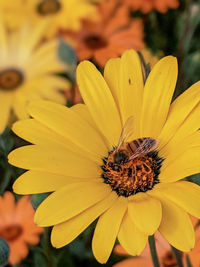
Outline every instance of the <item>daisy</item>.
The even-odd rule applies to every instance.
[[[144,38],[143,27],[143,23],[141,19],[137,18],[131,20],[129,16],[129,11],[124,5],[120,5],[115,1],[111,1],[105,0],[100,3],[98,10],[100,14],[100,21],[94,22],[88,19],[83,21],[80,31],[76,32],[66,32],[62,35],[69,41],[73,43],[77,53],[79,61],[92,58],[96,61],[96,63],[102,67],[105,66],[106,61],[111,58],[120,56],[125,50],[132,48],[136,50],[140,50],[144,47],[143,36]]]
[[[40,226],[53,226],[51,237],[52,245],[58,248],[68,244],[98,218],[92,242],[92,248],[94,255],[99,262],[105,263],[109,257],[117,238],[124,249],[131,255],[139,255],[145,247],[149,236],[154,234],[158,230],[167,241],[179,250],[188,251],[194,247],[194,231],[188,213],[200,218],[200,186],[180,179],[200,171],[199,157],[200,153],[199,119],[200,83],[196,83],[181,95],[171,104],[177,78],[177,63],[176,58],[169,56],[162,59],[154,66],[144,85],[140,62],[137,52],[128,49],[120,58],[109,60],[105,67],[104,78],[93,64],[87,61],[81,62],[77,69],[77,80],[85,104],[79,104],[69,108],[47,101],[35,101],[30,104],[28,110],[33,119],[18,122],[14,125],[13,129],[16,134],[33,144],[19,148],[10,153],[9,162],[13,165],[30,170],[18,178],[14,185],[14,191],[20,194],[30,194],[46,192],[54,192],[46,198],[36,211],[35,222]],[[148,140],[155,150],[145,154],[138,153],[137,148],[130,152],[134,142],[135,146]],[[131,130],[123,144],[119,147],[120,138],[127,129]],[[127,142],[132,141],[129,150],[125,152],[118,148],[127,147]],[[133,117],[134,126],[130,125],[126,122],[132,122]]]
[[[35,225],[33,221],[34,214],[35,212],[29,200],[29,197],[26,196],[22,197],[16,204],[14,197],[12,193],[7,191],[4,196],[0,196],[0,237],[7,241],[10,249],[9,262],[10,264],[14,265],[18,263],[28,255],[28,245],[36,245],[39,241],[39,236],[43,231],[43,229]]]
[[[179,1],[177,0],[139,0],[122,0],[123,2],[124,3],[130,7],[135,11],[140,10],[141,12],[146,14],[147,13],[151,12],[152,10],[156,10],[161,13],[165,13],[169,10],[167,9],[177,9],[179,6]]]
[[[27,13],[31,20],[37,23],[42,21],[46,18],[49,18],[51,20],[51,24],[46,32],[46,36],[51,37],[57,33],[61,29],[69,29],[78,30],[80,27],[81,19],[85,18],[89,16],[92,19],[96,20],[97,18],[96,6],[92,4],[90,0],[25,0],[22,5],[20,2],[15,10],[15,16],[13,20],[11,15],[9,20],[16,21],[19,16],[25,21],[27,18]]]
[[[42,98],[51,100],[62,104],[66,104],[66,98],[60,91],[60,90],[64,91],[70,87],[69,83],[64,79],[54,75],[54,73],[61,72],[66,72],[67,66],[60,61],[57,54],[58,45],[58,41],[55,40],[41,44],[44,32],[49,24],[45,22],[33,27],[27,24],[18,32],[8,32],[2,22],[0,25],[0,92],[0,133],[2,133],[7,125],[12,111],[17,118],[23,119],[28,117],[26,106],[29,101],[33,99],[40,99]]]

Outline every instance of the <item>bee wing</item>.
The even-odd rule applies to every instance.
[[[142,143],[140,145],[135,151],[129,158],[129,160],[132,160],[137,157],[141,155],[144,155],[152,151],[158,146],[159,142],[158,140],[151,138],[144,138]]]
[[[133,116],[132,116],[128,118],[125,123],[122,130],[119,141],[117,148],[119,148],[124,142],[126,140],[130,137],[133,132]]]

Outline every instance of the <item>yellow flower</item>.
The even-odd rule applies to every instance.
[[[18,118],[23,119],[28,117],[26,106],[29,100],[45,98],[65,105],[66,99],[58,90],[65,90],[69,88],[69,83],[62,78],[56,76],[52,73],[66,71],[67,67],[59,61],[57,53],[58,41],[55,40],[41,44],[40,43],[48,23],[44,22],[33,28],[29,25],[25,25],[19,32],[8,33],[1,22],[0,29],[0,97],[0,134],[4,130],[10,117],[11,111],[14,111],[14,113]]]
[[[104,263],[108,260],[117,237],[125,250],[132,255],[139,255],[145,247],[148,236],[154,234],[157,229],[174,247],[186,252],[194,247],[194,232],[188,213],[200,218],[200,189],[198,185],[180,179],[200,171],[200,137],[199,133],[200,99],[200,83],[196,83],[170,105],[177,78],[177,63],[176,58],[169,56],[162,59],[154,66],[144,85],[140,62],[136,52],[131,50],[125,52],[121,58],[109,60],[104,71],[104,79],[92,63],[85,61],[80,64],[77,70],[77,79],[85,104],[78,104],[70,108],[46,101],[37,101],[29,105],[29,114],[34,118],[25,121],[17,122],[13,129],[16,134],[34,144],[17,149],[9,154],[9,162],[14,165],[29,170],[14,183],[14,191],[19,194],[31,194],[45,192],[53,192],[39,207],[36,212],[35,221],[39,226],[54,226],[52,232],[51,239],[53,246],[59,248],[69,243],[99,217],[95,230],[92,242],[92,247],[94,255],[99,262]],[[122,161],[117,160],[115,154],[115,165],[110,158],[113,154],[113,149],[118,145],[123,125],[133,117],[134,119],[134,131],[128,141],[139,138],[150,137],[159,141],[159,145],[154,152],[140,155],[133,159],[129,157],[124,159],[125,152],[114,149],[114,153],[121,151]]]
[[[58,32],[58,30],[68,29],[77,30],[80,28],[81,19],[85,18],[90,17],[90,19],[96,19],[97,15],[96,8],[89,0],[26,0],[23,4],[19,2],[18,6],[15,9],[15,15],[13,18],[13,8],[10,7],[8,16],[9,16],[8,20],[10,25],[13,27],[17,27],[14,25],[20,25],[17,21],[18,17],[22,20],[27,20],[27,13],[31,20],[35,22],[39,22],[47,18],[51,19],[51,24],[46,33],[46,35],[50,37]]]

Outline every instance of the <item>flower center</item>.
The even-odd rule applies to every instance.
[[[99,35],[92,35],[87,37],[86,37],[84,41],[85,41],[85,43],[89,49],[99,49],[105,47],[107,45],[107,41]]]
[[[43,0],[37,7],[37,9],[40,15],[44,16],[54,14],[58,12],[61,8],[61,4],[59,0]]]
[[[163,266],[168,267],[173,267],[177,266],[177,262],[175,257],[173,253],[170,251],[168,252],[167,252],[165,256],[164,256],[162,260]]]
[[[15,240],[22,234],[23,230],[21,226],[19,225],[11,225],[6,227],[1,230],[0,231],[0,237],[1,237],[7,241],[11,241]]]
[[[112,189],[116,191],[119,196],[123,196],[127,197],[135,194],[139,192],[144,192],[153,188],[155,184],[159,183],[158,177],[163,159],[158,157],[158,152],[156,151],[151,152],[145,155],[142,155],[129,161],[125,159],[123,155],[123,151],[116,156],[121,158],[120,163],[116,163],[111,160],[112,155],[115,148],[110,152],[108,157],[103,159],[104,165],[101,167],[103,171],[102,177],[103,177],[105,183],[110,185]]]
[[[1,89],[6,90],[12,90],[16,88],[22,83],[24,78],[22,73],[19,71],[15,69],[9,69],[1,71],[0,72],[0,91]]]

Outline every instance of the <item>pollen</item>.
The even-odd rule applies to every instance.
[[[119,196],[123,196],[127,197],[135,194],[139,192],[145,192],[152,189],[155,184],[159,183],[158,174],[159,176],[161,166],[163,159],[158,157],[158,152],[155,151],[143,156],[136,158],[125,163],[117,164],[112,163],[114,162],[109,162],[108,158],[103,159],[104,164],[102,167],[103,172],[102,177],[105,183],[111,185],[112,190],[116,191]]]

